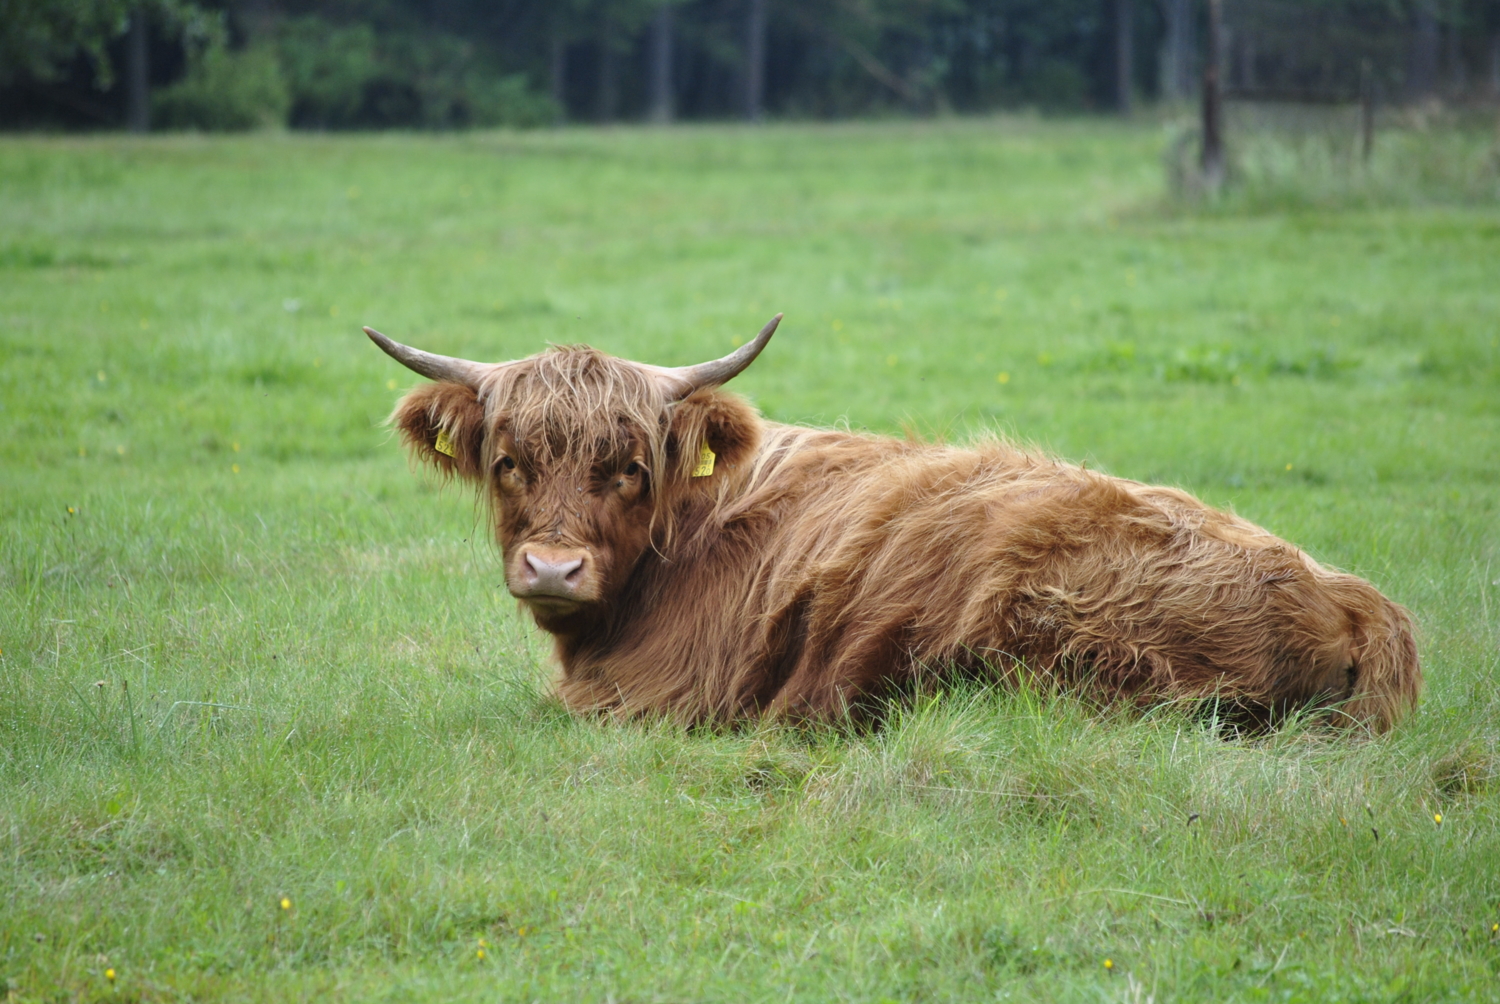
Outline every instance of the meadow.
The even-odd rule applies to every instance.
[[[778,1001],[1405,1001],[1500,1000],[1500,205],[1493,200],[1244,201],[1185,208],[1167,198],[1159,126],[1001,118],[988,120],[417,135],[0,138],[0,988],[7,1000]],[[514,607],[472,495],[411,471],[382,421],[412,377],[366,342],[362,323],[429,350],[490,360],[580,341],[638,360],[675,365],[722,354],[780,310],[787,318],[764,356],[733,385],[772,418],[957,440],[999,433],[1124,476],[1183,486],[1372,581],[1416,614],[1428,685],[1419,711],[1376,740],[1294,725],[1265,738],[1228,738],[1179,708],[1143,715],[1091,710],[1065,697],[968,689],[905,705],[878,732],[758,726],[723,732],[569,718],[547,695],[548,643]]]

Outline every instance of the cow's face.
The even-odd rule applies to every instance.
[[[751,409],[736,399],[708,388],[673,401],[648,369],[587,349],[557,349],[495,371],[472,387],[447,380],[420,386],[402,398],[392,419],[415,457],[476,484],[489,504],[509,591],[530,608],[543,628],[567,634],[606,612],[619,596],[643,556],[669,546],[676,517],[691,500],[709,502],[742,469],[758,442],[760,422]],[[711,474],[701,462],[704,444],[715,455]]]
[[[489,487],[497,538],[504,553],[506,583],[511,593],[528,604],[540,621],[554,621],[609,602],[652,541],[653,504],[651,450],[644,436],[622,435],[617,441],[561,458],[528,446],[527,437],[502,429],[492,439]]]

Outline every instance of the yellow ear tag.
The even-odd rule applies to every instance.
[[[453,443],[448,435],[446,430],[439,428],[433,447],[436,452],[449,456],[451,458],[456,458],[456,451]]]
[[[715,466],[716,456],[705,439],[701,446],[697,464],[691,473],[692,477],[704,477],[713,475]]]

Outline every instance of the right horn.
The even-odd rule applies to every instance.
[[[778,313],[763,328],[754,340],[722,358],[690,366],[674,367],[644,366],[658,381],[668,402],[680,400],[698,390],[722,385],[748,367],[762,351],[776,330],[784,314]]]

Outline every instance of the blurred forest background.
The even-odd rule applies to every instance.
[[[1215,33],[1206,0],[0,0],[0,127],[15,129],[244,129],[275,125],[301,129],[453,128],[583,122],[814,118],[1026,109],[1130,112],[1138,103],[1193,101],[1210,51],[1217,51],[1227,98],[1332,104],[1375,93],[1383,104],[1460,106],[1500,99],[1500,0],[1223,0]]]

